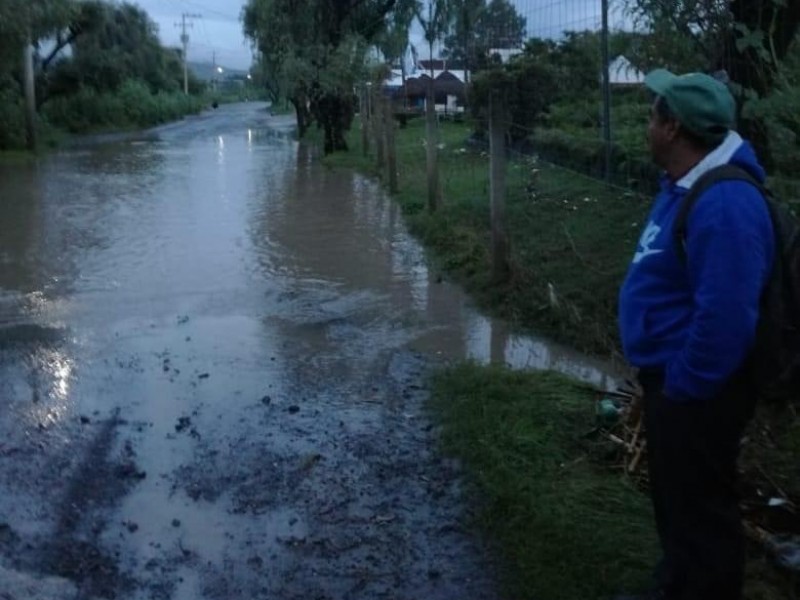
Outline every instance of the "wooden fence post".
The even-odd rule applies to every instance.
[[[395,122],[392,101],[388,98],[384,98],[384,108],[383,112],[384,118],[384,127],[388,175],[388,181],[390,193],[396,193],[398,189],[397,161],[395,139]]]
[[[361,135],[363,157],[367,157],[369,154],[369,93],[368,89],[365,85],[361,91],[360,97]]]
[[[507,159],[506,154],[507,110],[504,96],[500,90],[493,90],[490,97],[490,191],[492,258],[492,279],[497,283],[507,280],[509,272],[508,257],[508,242],[505,213]]]
[[[374,84],[371,99],[371,121],[376,153],[376,166],[379,171],[385,166],[385,145],[384,132],[382,99],[379,90],[376,90]]]
[[[428,88],[426,98],[426,147],[427,169],[428,199],[428,204],[429,212],[433,213],[438,209],[439,199],[438,146],[438,127],[435,110],[435,96],[434,91],[433,78],[428,83]]]

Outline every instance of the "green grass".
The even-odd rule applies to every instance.
[[[433,405],[444,425],[443,439],[447,450],[463,460],[483,502],[479,522],[498,546],[504,559],[501,578],[508,597],[517,600],[591,600],[605,598],[615,593],[647,588],[657,549],[649,501],[617,471],[594,461],[590,442],[579,435],[594,429],[594,395],[574,382],[554,373],[536,374],[466,364],[438,374],[434,380]]]
[[[622,591],[640,591],[650,585],[650,573],[659,553],[649,500],[614,465],[607,450],[590,434],[595,427],[594,404],[598,394],[567,378],[551,372],[540,373],[512,371],[503,367],[463,364],[434,375],[432,406],[443,427],[444,450],[463,461],[479,507],[477,522],[502,557],[500,576],[506,597],[516,600],[600,600]],[[786,600],[800,597],[798,581],[775,568],[759,548],[750,547],[745,592],[745,600]],[[773,431],[772,437],[784,451],[764,452],[762,445],[750,446],[745,462],[751,468],[756,458],[772,472],[770,460],[785,462],[790,445],[798,441],[786,431]],[[773,476],[791,493],[797,489],[797,478],[785,481],[779,472]]]

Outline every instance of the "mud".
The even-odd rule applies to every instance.
[[[135,137],[78,145],[34,164],[0,169],[0,565],[0,597],[45,598],[59,588],[65,598],[170,599],[490,599],[498,597],[494,560],[471,526],[471,509],[463,493],[459,466],[438,453],[438,432],[426,411],[426,378],[432,367],[464,358],[562,370],[600,386],[615,387],[614,370],[544,341],[511,336],[503,324],[481,316],[457,287],[427,267],[421,248],[406,233],[397,209],[375,184],[357,175],[321,168],[312,150],[293,140],[291,121],[248,102]]]

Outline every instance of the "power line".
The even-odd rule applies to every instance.
[[[239,21],[239,17],[230,15],[208,7],[204,5],[194,1],[190,0],[181,0],[183,4],[203,11],[204,13],[211,14],[226,20],[237,22]]]

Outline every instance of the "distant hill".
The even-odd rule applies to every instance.
[[[216,65],[223,68],[222,74],[215,74],[214,65],[209,62],[195,62],[189,61],[188,66],[197,78],[203,81],[210,81],[216,77],[220,79],[226,79],[232,77],[245,77],[249,71],[230,68],[223,65]]]

